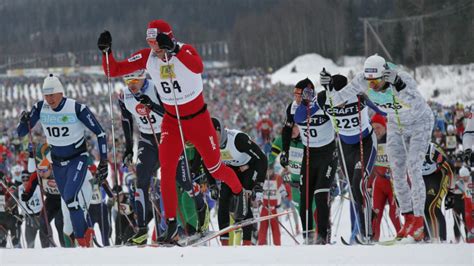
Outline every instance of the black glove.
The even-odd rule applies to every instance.
[[[172,40],[167,34],[162,33],[158,33],[156,39],[157,42],[160,49],[163,49],[172,54],[177,54],[179,51],[179,47],[176,42],[177,41]]]
[[[118,195],[121,191],[122,193],[123,188],[122,190],[122,186],[116,185],[114,185],[112,189],[112,191],[116,193]]]
[[[24,123],[28,123],[30,120],[30,112],[26,111],[22,111],[22,112],[20,116],[20,122]]]
[[[25,192],[21,194],[21,200],[25,202],[27,202],[29,199],[28,194]]]
[[[109,31],[105,30],[105,31],[101,33],[98,39],[98,42],[97,42],[99,50],[100,50],[105,53],[108,52],[110,52],[112,43],[112,39],[111,35]]]
[[[263,192],[263,189],[262,184],[257,182],[258,183],[255,183],[252,189],[252,200],[255,200],[260,194],[260,197]]]
[[[209,188],[210,195],[213,200],[217,200],[219,197],[219,191],[217,186],[215,185],[210,185]]]
[[[466,164],[471,165],[471,157],[472,151],[471,149],[467,149],[463,152],[462,156],[463,160]]]
[[[153,106],[153,103],[149,96],[148,96],[144,94],[140,94],[138,97],[139,102],[144,105],[148,107],[151,110]]]
[[[455,195],[455,194],[450,191],[449,190],[445,198],[445,210],[448,210],[454,207]]]
[[[123,164],[127,166],[130,166],[132,164],[133,158],[133,150],[128,148],[127,148],[124,153],[123,156]]]
[[[106,179],[108,175],[108,161],[106,160],[101,160],[97,168],[96,178],[100,181],[98,182],[101,183],[106,180]]]
[[[282,152],[280,155],[280,162],[281,166],[285,168],[289,165],[288,156],[286,152]]]

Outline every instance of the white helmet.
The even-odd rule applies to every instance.
[[[58,77],[52,74],[49,74],[44,80],[42,88],[42,94],[45,95],[49,95],[57,93],[65,93],[64,88]]]
[[[470,171],[464,166],[460,168],[459,172],[459,176],[462,177],[470,176]]]
[[[364,77],[369,80],[372,79],[378,79],[382,77],[382,73],[386,68],[386,63],[385,59],[377,54],[374,54],[366,59],[364,65]]]
[[[128,80],[139,79],[145,79],[146,77],[146,73],[145,69],[142,69],[135,71],[131,73],[124,75],[123,78],[126,82]]]

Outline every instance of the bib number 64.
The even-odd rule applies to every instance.
[[[162,85],[163,92],[168,94],[172,92],[172,90],[169,82],[164,81],[162,82],[161,83],[161,87]],[[173,89],[177,90],[180,94],[182,92],[181,88],[179,84],[175,79],[173,82]]]

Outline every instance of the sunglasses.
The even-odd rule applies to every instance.
[[[46,169],[38,169],[36,170],[40,173],[45,173],[49,171],[49,168],[44,168]]]

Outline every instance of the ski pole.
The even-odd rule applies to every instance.
[[[49,238],[53,239],[52,230],[50,225],[48,216],[46,210],[46,204],[44,200],[44,194],[43,181],[41,176],[37,173],[38,183],[38,184],[40,188],[41,199],[43,206],[42,210],[44,219],[45,219],[45,224],[47,229],[48,237]],[[28,131],[29,143],[30,143],[32,147],[33,153],[36,153],[36,148],[33,139],[31,131],[32,130],[31,125],[29,120],[27,123],[28,127]],[[34,158],[35,166],[36,169],[38,169],[36,158]],[[56,243],[52,246],[56,247]]]
[[[114,169],[113,181],[117,187],[116,195],[120,194],[119,193],[118,188],[119,184],[118,175],[118,168],[116,154],[115,132],[114,121],[113,109],[112,98],[112,91],[110,71],[109,53],[110,51],[111,50],[107,49],[105,51],[106,58],[107,80],[108,91],[109,97],[109,109],[111,121],[112,144],[112,153],[113,157]],[[120,202],[117,203],[118,210],[117,215],[118,215],[117,219],[120,221],[121,210],[120,209]],[[122,235],[122,225],[120,222],[118,227],[119,235]],[[118,201],[118,196],[117,199]]]

